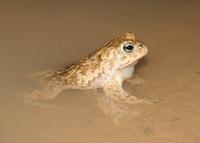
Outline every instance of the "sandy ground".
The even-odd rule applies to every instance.
[[[47,1],[36,1],[0,2],[0,62],[1,68],[0,73],[0,82],[1,86],[0,97],[0,143],[134,143],[200,143],[200,136],[200,39],[199,41],[200,33],[200,19],[199,15],[200,11],[200,2],[194,1],[150,1],[146,0],[136,1],[130,1],[126,0],[122,2],[112,1],[83,1],[79,2]],[[152,99],[158,99],[159,103],[152,105],[145,104],[135,105],[131,105],[127,107],[134,115],[129,117],[125,117],[122,123],[116,124],[113,117],[106,115],[95,100],[89,96],[90,92],[71,91],[67,91],[57,98],[53,100],[44,102],[55,106],[57,108],[40,108],[24,104],[21,96],[23,92],[39,87],[36,82],[28,78],[28,74],[41,69],[58,69],[78,60],[101,46],[106,42],[116,36],[129,31],[134,32],[143,41],[148,45],[150,54],[139,63],[136,71],[145,81],[137,86],[133,86],[127,82],[124,86],[128,91],[133,93],[139,97],[144,97]]]

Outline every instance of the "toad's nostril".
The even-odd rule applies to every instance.
[[[142,47],[143,47],[143,44],[140,44],[137,46]]]

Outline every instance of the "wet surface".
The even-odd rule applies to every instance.
[[[169,143],[196,143],[200,142],[200,95],[200,46],[199,36],[200,31],[199,24],[200,2],[169,1],[165,2],[157,1],[152,2],[143,0],[139,2],[127,0],[123,2],[109,1],[101,1],[68,2],[58,1],[54,2],[40,1],[24,2],[26,1],[12,2],[1,2],[0,7],[0,17],[1,21],[0,26],[0,50],[0,60],[1,70],[0,81],[1,85],[0,98],[0,112],[1,116],[0,121],[0,142],[5,143],[17,142],[15,143],[27,142],[31,143],[40,142],[46,143],[65,142],[109,143],[113,142],[118,143],[147,142],[154,143],[156,142]],[[95,91],[66,91],[56,98],[49,101],[40,101],[43,106],[48,108],[42,108],[23,103],[22,95],[27,91],[31,89],[36,89],[40,86],[33,80],[29,79],[29,74],[42,69],[51,69],[56,70],[77,61],[82,57],[92,52],[114,37],[129,31],[134,32],[143,41],[149,46],[149,54],[136,66],[136,73],[141,76],[144,80],[141,84],[134,85],[130,82],[126,82],[124,86],[127,91],[141,98],[157,99],[160,101],[154,105],[142,104],[136,105],[106,104],[105,106],[99,101]],[[110,114],[103,109],[120,109],[114,114]],[[115,118],[120,116],[120,124],[116,124]]]

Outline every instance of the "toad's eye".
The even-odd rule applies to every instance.
[[[134,49],[134,45],[132,43],[128,43],[123,46],[123,50],[128,53],[133,51]]]

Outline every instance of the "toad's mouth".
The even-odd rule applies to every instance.
[[[131,66],[135,66],[139,61],[138,59],[137,61],[133,61],[135,62],[125,64],[122,68],[121,66],[121,69]]]
[[[140,61],[138,60],[134,62],[130,65],[135,65]]]

